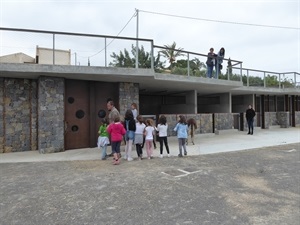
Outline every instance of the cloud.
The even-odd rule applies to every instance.
[[[133,15],[136,8],[142,10],[139,14],[139,37],[153,39],[155,44],[160,45],[170,44],[175,41],[177,46],[189,51],[207,54],[210,47],[214,47],[217,52],[223,46],[226,50],[226,57],[242,61],[244,66],[250,68],[282,72],[288,69],[293,71],[300,72],[300,21],[300,1],[226,1],[188,1],[108,1],[94,0],[82,1],[78,0],[66,1],[49,1],[45,0],[33,1],[6,1],[2,0],[0,5],[1,9],[0,23],[1,27],[8,27],[34,29],[109,35],[117,35]],[[85,37],[79,42],[75,41],[76,38],[71,38],[65,45],[66,49],[70,48],[85,60],[88,56],[96,53],[101,50],[104,45],[103,39],[99,42]],[[134,16],[119,36],[136,37],[136,20]],[[109,51],[119,51],[132,44],[127,42],[115,41],[109,46]],[[299,29],[287,29],[266,27],[254,25],[262,25],[295,27]],[[3,36],[1,44],[7,46],[4,42],[7,38]],[[34,46],[44,42],[44,37],[41,39]],[[13,47],[14,43],[9,41],[9,45]],[[155,13],[156,12],[170,15],[160,15]],[[219,22],[208,21],[204,19],[215,20]],[[63,48],[64,42],[58,44]],[[74,47],[75,43],[81,44]],[[253,25],[242,25],[244,23]]]

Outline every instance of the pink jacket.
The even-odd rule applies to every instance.
[[[124,134],[125,136],[126,131],[123,125],[119,122],[115,123],[113,123],[108,126],[107,131],[110,135],[111,139],[111,141],[115,142],[120,141],[122,141]]]

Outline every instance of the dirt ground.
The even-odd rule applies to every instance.
[[[112,159],[106,160],[55,162],[17,163],[6,163],[0,164],[0,225],[21,224],[19,225],[78,224],[187,224],[270,225],[299,225],[300,217],[300,143],[234,152],[197,156],[176,157],[128,162],[123,160],[119,166],[112,166]]]

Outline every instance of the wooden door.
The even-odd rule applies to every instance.
[[[90,119],[89,89],[89,81],[73,80],[66,80],[65,91],[65,150],[72,149],[85,148],[89,147],[90,133],[89,127]]]

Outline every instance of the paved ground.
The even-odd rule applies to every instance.
[[[254,135],[247,135],[247,132],[233,131],[220,131],[220,135],[210,134],[206,134],[196,135],[195,140],[195,145],[190,144],[187,146],[188,154],[196,156],[215,153],[245,150],[270,146],[275,146],[293,143],[300,143],[300,127],[295,128],[290,128],[286,129],[282,128],[264,129],[255,129]],[[88,148],[86,149],[68,150],[68,151],[52,154],[41,154],[37,151],[21,152],[0,154],[0,163],[19,162],[63,161],[86,160],[93,160],[101,158],[100,150],[96,148]],[[176,137],[168,137],[171,155],[176,157],[178,154],[178,143]],[[157,148],[154,152],[155,157],[159,157],[159,143],[157,143]],[[132,155],[135,159],[137,155],[134,149]],[[107,149],[110,153],[110,148]]]
[[[300,153],[299,142],[290,144],[248,150],[199,155],[193,154],[183,158],[176,157],[128,162],[123,161],[119,166],[111,166],[111,160],[103,161],[96,159],[92,160],[23,162],[13,163],[4,162],[0,163],[0,225],[31,225],[70,224],[74,225],[91,224],[167,224],[239,225],[299,225],[300,217],[300,184],[299,173]]]

